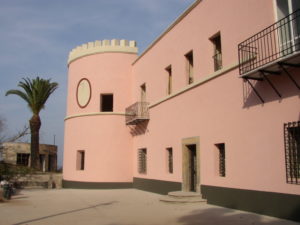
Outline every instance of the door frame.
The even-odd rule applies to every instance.
[[[191,138],[186,138],[182,139],[182,191],[189,192],[190,190],[191,183],[189,174],[190,172],[190,168],[189,170],[190,165],[189,156],[189,151],[188,145],[196,145],[196,164],[197,162],[196,169],[196,192],[200,194],[200,183],[201,185],[200,178],[200,154],[199,137],[189,137]]]

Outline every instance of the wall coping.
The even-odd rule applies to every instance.
[[[124,53],[136,54],[138,53],[138,49],[136,43],[136,41],[130,40],[123,40],[114,39],[112,40],[97,40],[93,42],[89,42],[76,47],[76,48],[72,49],[70,53],[69,54],[68,61],[68,65],[75,60],[85,56],[101,53],[113,52]]]

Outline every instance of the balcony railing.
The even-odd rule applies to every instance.
[[[247,76],[253,72],[260,69],[260,68],[276,62],[281,61],[298,53],[300,49],[300,10],[296,11],[268,27],[244,41],[238,45],[239,63],[239,72],[241,76]]]
[[[126,125],[135,125],[143,121],[148,120],[149,120],[149,111],[148,109],[149,103],[145,102],[136,102],[136,103],[126,108],[125,112],[126,114]]]
[[[214,64],[214,71],[216,71],[222,69],[222,53],[219,52],[217,53],[213,56]]]

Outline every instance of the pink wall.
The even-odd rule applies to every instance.
[[[237,188],[296,194],[300,194],[299,186],[286,184],[285,173],[283,130],[283,123],[299,120],[300,104],[298,90],[286,76],[272,77],[272,80],[282,93],[283,99],[279,99],[271,88],[265,82],[254,84],[267,102],[262,105],[254,93],[239,77],[237,67],[207,82],[154,106],[150,106],[150,120],[147,126],[136,127],[139,132],[133,133],[133,127],[126,127],[124,115],[101,115],[68,119],[65,123],[64,179],[76,181],[107,182],[131,182],[133,177],[182,182],[182,138],[200,137],[200,156],[201,184]],[[84,57],[71,63],[69,69],[69,78],[67,116],[77,114],[99,112],[99,93],[114,93],[114,112],[124,112],[126,107],[140,100],[140,86],[146,82],[147,100],[151,105],[167,96],[167,73],[164,69],[172,64],[173,80],[173,93],[186,87],[185,54],[192,50],[194,54],[194,82],[204,79],[214,73],[213,62],[213,45],[209,39],[217,33],[221,32],[223,69],[238,63],[237,44],[275,22],[273,1],[251,0],[228,0],[224,1],[212,0],[201,2],[184,18],[132,65],[136,55],[110,53],[100,54]],[[77,106],[75,95],[78,81],[86,76],[92,84],[93,96],[88,106],[82,109]],[[226,143],[226,177],[219,177],[218,172],[218,156],[216,147],[217,143]],[[147,174],[137,173],[137,153],[139,148],[147,148]],[[75,171],[76,151],[86,149],[86,171]],[[167,159],[166,150],[169,146],[173,148],[174,162],[174,174],[169,174],[167,170]],[[300,83],[299,76],[294,78]]]
[[[252,91],[245,104],[243,95],[245,91],[243,80],[239,78],[238,70],[234,69],[230,72],[162,103],[150,109],[150,121],[144,135],[136,135],[133,140],[134,158],[134,176],[144,178],[182,182],[182,149],[181,142],[183,138],[198,136],[200,138],[201,184],[268,191],[300,194],[299,188],[295,185],[286,184],[283,135],[283,123],[299,120],[300,103],[297,88],[285,77],[275,78],[275,82],[283,93],[283,99],[279,100],[275,93],[265,84],[260,89],[268,102],[262,105]],[[173,88],[174,92],[186,87],[185,62],[184,55],[193,49],[194,54],[194,76],[196,81],[200,80],[213,73],[213,46],[209,38],[221,31],[223,62],[223,69],[238,62],[237,49],[238,44],[249,37],[275,22],[273,1],[249,0],[232,0],[228,1],[203,1],[188,15],[159,41],[133,65],[133,102],[140,97],[139,86],[146,82],[147,90],[147,99],[151,104],[167,96],[167,74],[164,69],[172,64],[173,78]],[[215,144],[226,143],[226,178],[217,175],[218,163]],[[136,156],[138,148],[148,148],[147,174],[137,174],[137,167]],[[173,147],[174,155],[174,174],[169,174],[166,169],[165,151],[166,147]]]
[[[238,61],[237,44],[275,22],[272,1],[248,0],[243,1],[237,0],[219,1],[213,0],[211,1],[203,1],[195,8],[178,24],[170,31],[145,54],[133,66],[134,81],[133,90],[135,99],[133,101],[139,97],[139,86],[146,81],[149,90],[147,95],[150,102],[156,101],[165,96],[167,92],[167,74],[164,69],[171,64],[173,71],[173,90],[179,90],[186,86],[185,65],[185,59],[184,55],[193,49],[194,54],[194,78],[198,80],[213,72],[213,45],[209,39],[218,32],[221,32],[223,59],[223,65],[228,66]]]

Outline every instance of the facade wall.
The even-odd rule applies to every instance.
[[[255,88],[261,95],[265,102],[261,102],[254,91],[245,81],[239,77],[238,44],[277,21],[275,1],[248,0],[206,1],[197,1],[156,40],[138,58],[135,54],[119,53],[105,53],[82,56],[69,64],[69,78],[67,116],[65,123],[64,179],[68,187],[74,186],[79,187],[81,182],[86,183],[86,187],[110,188],[119,182],[141,189],[165,194],[171,190],[186,190],[191,181],[186,172],[191,164],[188,153],[191,144],[195,144],[196,154],[197,191],[202,193],[210,203],[247,210],[300,221],[299,217],[295,217],[288,213],[299,208],[298,202],[300,194],[299,185],[287,183],[283,126],[286,123],[300,120],[299,90],[284,72],[279,76],[269,76],[270,80],[282,95],[280,98],[266,81],[252,81]],[[141,101],[142,85],[146,91],[145,99],[149,104],[150,120],[125,126],[125,108],[136,102]],[[92,87],[92,97],[87,107],[81,109],[76,102],[76,93],[77,83],[83,78],[88,78]],[[99,113],[99,93],[114,93],[114,113]],[[212,40],[217,35],[221,36],[222,68],[215,72],[213,57],[215,50]],[[86,165],[83,171],[76,170],[76,154],[78,150],[86,150]],[[225,177],[219,174],[220,162],[218,144],[225,144]],[[188,85],[187,63],[186,54],[193,51],[193,82]],[[296,82],[300,83],[299,68],[288,68]],[[168,153],[166,148],[172,148],[173,172],[169,171]],[[246,197],[248,193],[254,203],[239,202],[240,198],[234,198],[235,194]],[[169,73],[166,69],[171,67],[172,76],[172,92],[168,90]],[[280,205],[287,205],[291,203],[284,211],[280,210]],[[260,199],[260,206],[254,202]],[[269,201],[277,203],[267,205]],[[228,198],[221,196],[228,194]]]
[[[228,2],[210,1],[203,1],[170,31],[157,42],[152,48],[136,61],[133,67],[134,84],[133,89],[133,96],[139,100],[139,88],[141,84],[145,83],[147,87],[147,99],[150,103],[150,118],[145,135],[135,135],[133,149],[148,148],[148,174],[139,174],[135,163],[134,177],[182,182],[182,152],[181,139],[196,136],[200,138],[200,155],[201,184],[297,194],[300,194],[299,188],[295,185],[286,184],[284,149],[283,124],[287,122],[298,121],[300,106],[297,87],[293,85],[287,77],[280,77],[272,79],[283,94],[281,101],[265,82],[259,89],[268,101],[263,105],[239,76],[238,69],[237,47],[239,43],[266,27],[275,22],[274,6],[272,1],[243,1],[233,0]],[[173,89],[175,93],[187,87],[184,55],[193,49],[194,56],[194,73],[195,83],[215,75],[212,58],[213,54],[213,43],[208,39],[218,32],[221,34],[222,48],[223,70],[232,69],[213,79],[157,105],[155,104],[167,96],[167,74],[165,70],[171,64],[173,75]],[[215,145],[219,143],[226,143],[226,178],[219,177],[217,173],[218,161],[216,154],[217,150]],[[165,148],[174,147],[174,174],[168,174],[166,168]],[[265,165],[271,160],[271,164]]]

